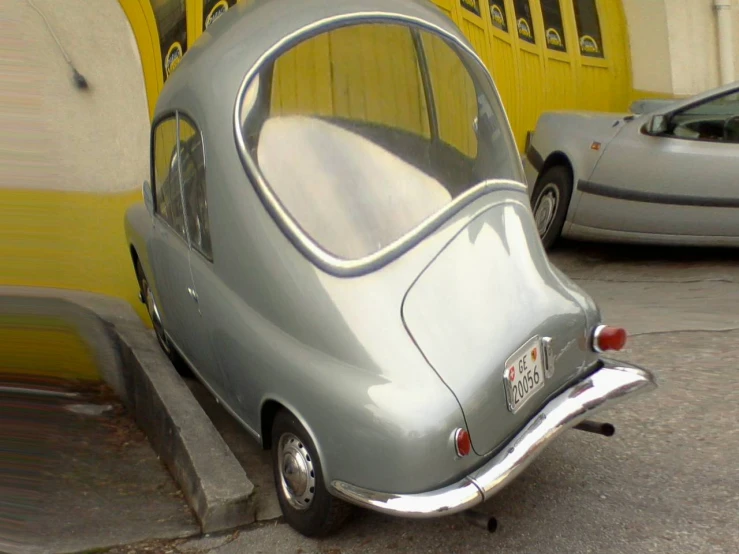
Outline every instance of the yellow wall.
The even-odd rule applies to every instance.
[[[125,239],[123,225],[124,213],[127,207],[141,200],[140,190],[117,193],[51,191],[47,190],[3,189],[0,194],[3,202],[0,208],[0,260],[0,283],[7,285],[48,287],[82,290],[121,297],[131,302],[143,317],[146,313],[137,298],[138,290]]]
[[[462,3],[475,0],[433,0],[461,28],[494,77],[510,119],[519,148],[523,148],[526,132],[533,129],[542,110],[581,109],[611,111],[625,111],[632,100],[630,57],[625,15],[620,2],[613,0],[599,0],[597,4],[605,54],[604,58],[581,56],[572,0],[560,0],[567,51],[561,52],[547,48],[544,43],[545,27],[538,0],[531,0],[535,44],[521,40],[513,27],[514,0],[504,0],[509,24],[508,32],[498,29],[493,24],[487,0],[479,0],[479,15],[462,7]],[[374,53],[367,63],[377,63],[385,57],[376,53],[386,48],[390,57],[394,51],[412,47],[406,33],[380,44],[371,35],[369,28],[339,31],[308,41],[282,58],[278,64],[272,103],[282,111],[299,109],[307,104],[324,106],[326,114],[339,115],[342,96],[326,87],[318,88],[317,82],[329,82],[330,67],[342,67],[342,59],[358,59],[357,49]],[[408,85],[415,80],[378,71],[376,79],[352,98],[344,99],[356,109],[370,109],[375,88],[385,86],[383,78]],[[408,106],[407,113],[415,117],[424,106]],[[408,121],[408,130],[417,130],[419,120]],[[463,134],[453,140],[458,144],[467,142]],[[454,133],[465,133],[455,128]],[[408,68],[409,75],[415,68]]]
[[[0,382],[11,376],[49,377],[88,381],[97,381],[100,377],[100,372],[90,345],[85,342],[75,326],[61,317],[49,317],[14,314],[0,314]]]

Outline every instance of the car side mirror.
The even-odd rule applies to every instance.
[[[149,214],[153,216],[154,210],[153,192],[151,185],[148,180],[143,181],[142,190],[144,203]]]
[[[667,130],[668,120],[667,116],[663,115],[654,115],[648,121],[646,129],[648,134],[653,135],[659,135],[665,133]]]

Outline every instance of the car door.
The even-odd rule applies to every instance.
[[[152,163],[153,168],[154,206],[153,230],[150,246],[150,259],[154,275],[153,284],[164,329],[171,340],[182,352],[187,345],[188,329],[197,322],[199,317],[197,305],[193,303],[191,296],[193,285],[190,271],[189,250],[179,175],[177,115],[173,113],[156,124],[153,134]]]
[[[204,332],[197,295],[191,270],[191,252],[181,178],[183,159],[188,163],[187,154],[183,156],[181,134],[177,115],[173,114],[158,123],[155,128],[153,153],[155,210],[154,227],[150,246],[155,288],[163,325],[171,341],[186,360],[206,381],[220,382],[217,366],[213,367],[207,336]]]
[[[205,165],[205,155],[202,134],[193,120],[180,114],[179,122],[180,144],[180,160],[182,191],[185,209],[185,217],[190,248],[189,255],[190,270],[193,286],[193,301],[198,311],[199,316],[197,324],[191,330],[187,354],[196,370],[212,390],[221,398],[226,398],[226,390],[222,371],[211,340],[214,317],[211,295],[216,288],[213,284],[215,275],[210,234]]]
[[[575,223],[589,227],[635,233],[696,236],[739,236],[739,134],[734,130],[739,117],[739,92],[735,89],[663,116],[664,126],[657,134],[647,131],[648,117],[642,117],[629,122],[607,147],[590,178],[578,185],[583,194],[575,215]]]

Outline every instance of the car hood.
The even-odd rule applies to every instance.
[[[629,116],[633,118],[635,114],[621,113],[611,113],[580,111],[555,111],[543,113],[538,121],[534,141],[534,145],[542,155],[547,155],[551,150],[559,147],[562,143],[562,137],[568,137],[570,143],[577,144],[581,142],[589,147],[593,141],[607,143],[615,137],[625,126],[625,118]]]
[[[595,304],[551,266],[542,248],[530,210],[523,202],[510,200],[500,202],[483,211],[452,239],[409,289],[402,307],[402,316],[407,330],[429,363],[456,396],[462,408],[475,451],[481,456],[495,449],[525,424],[549,397],[598,362],[596,355],[588,349],[587,333],[599,318]],[[505,394],[504,375],[507,359],[531,338],[536,336],[553,338],[551,348],[555,370],[544,386],[514,414],[508,408]]]

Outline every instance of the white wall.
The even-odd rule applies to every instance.
[[[691,95],[718,86],[720,79],[716,16],[713,0],[623,0],[629,27],[632,57],[632,69],[635,89],[679,95]],[[737,70],[734,78],[739,80],[739,0],[733,0],[734,20],[734,52]]]
[[[640,90],[671,94],[673,89],[671,59],[665,0],[623,0],[629,34],[632,65],[633,88]]]
[[[679,95],[689,95],[720,85],[716,15],[712,0],[666,0],[670,49],[672,56],[673,93]]]
[[[86,77],[91,88],[81,92],[72,84],[72,73],[40,15],[24,0],[0,0],[0,32],[2,36],[0,55],[0,167],[0,187],[112,192],[137,188],[148,175],[148,112],[140,58],[130,26],[117,0],[31,0],[43,12],[78,70]]]

